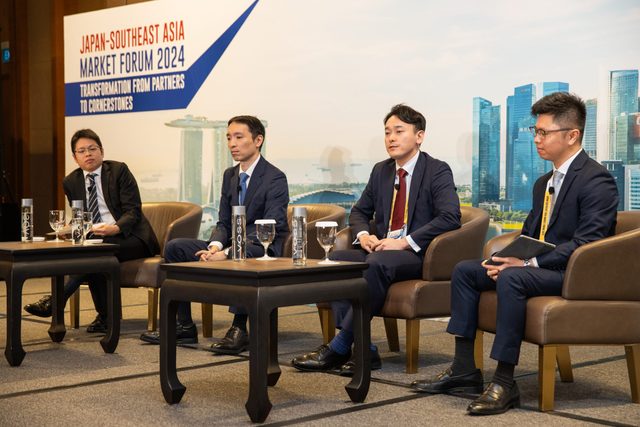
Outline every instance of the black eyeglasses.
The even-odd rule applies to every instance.
[[[98,146],[94,145],[87,148],[83,148],[76,150],[75,149],[75,153],[79,155],[83,155],[87,153],[88,152],[92,154],[96,153],[100,148]]]
[[[530,129],[529,130],[534,137],[537,136],[544,138],[549,134],[551,133],[563,131],[567,131],[574,130],[571,128],[565,128],[550,130],[546,130],[538,128],[534,127],[536,126],[532,126],[528,128]]]

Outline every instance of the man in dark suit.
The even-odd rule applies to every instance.
[[[369,181],[360,198],[352,209],[349,219],[350,225],[359,242],[360,249],[336,251],[331,255],[333,259],[366,262],[370,265],[364,272],[369,291],[372,316],[378,314],[383,306],[389,286],[394,282],[421,277],[424,254],[431,241],[440,234],[460,227],[461,213],[451,170],[447,164],[419,150],[425,135],[426,120],[422,114],[405,105],[395,105],[385,118],[385,146],[390,158],[375,165],[370,176]],[[351,306],[346,300],[332,303],[336,325],[340,332],[328,345],[323,345],[314,351],[292,359],[293,366],[304,371],[324,371],[339,368],[342,375],[353,375],[354,365],[350,359],[353,340],[353,314]],[[381,361],[376,347],[372,346],[372,369],[380,369]],[[370,235],[370,222],[373,218],[375,225]]]
[[[537,116],[537,123],[531,129],[539,156],[553,163],[553,170],[536,181],[533,191],[533,206],[523,226],[522,235],[541,239],[557,246],[554,250],[531,259],[491,257],[498,265],[489,265],[480,260],[460,262],[455,268],[452,277],[451,305],[452,313],[447,331],[455,336],[455,353],[452,365],[434,378],[416,381],[412,385],[415,390],[430,393],[441,393],[453,391],[481,392],[483,384],[482,372],[476,368],[473,353],[473,346],[478,320],[478,304],[480,293],[487,290],[497,290],[498,301],[496,333],[491,355],[498,363],[493,379],[481,395],[466,408],[470,414],[498,414],[520,405],[520,395],[514,376],[524,332],[527,299],[535,296],[560,295],[566,266],[572,253],[581,245],[612,235],[615,230],[618,197],[615,181],[606,169],[588,156],[582,149],[581,142],[585,124],[586,110],[583,101],[574,94],[556,93],[544,97],[532,106],[532,114]]]
[[[234,160],[240,163],[224,171],[218,223],[208,241],[193,239],[176,239],[169,242],[165,248],[165,258],[168,263],[196,261],[213,261],[227,259],[224,249],[231,245],[232,231],[231,222],[232,206],[242,205],[246,206],[247,242],[247,257],[258,257],[264,255],[264,248],[256,239],[254,222],[259,219],[274,219],[276,223],[276,238],[268,248],[270,255],[281,256],[283,252],[283,245],[288,236],[287,207],[289,200],[287,179],[284,173],[263,158],[260,153],[265,136],[265,128],[258,118],[251,116],[238,116],[229,120],[227,134],[228,147]],[[233,323],[222,340],[212,344],[211,351],[223,354],[237,354],[247,349],[249,341],[247,330],[247,315],[245,309],[240,307],[230,307],[230,311],[234,313]],[[188,301],[178,304],[177,344],[197,343],[197,330],[191,315],[191,306]],[[159,344],[159,332],[148,332],[141,335],[141,340],[154,344]]]
[[[71,147],[74,159],[79,167],[63,179],[63,189],[68,200],[83,200],[86,211],[92,211],[95,225],[92,230],[93,234],[103,238],[106,243],[112,243],[121,245],[116,255],[120,262],[140,258],[149,257],[159,253],[159,246],[155,235],[148,221],[142,213],[139,190],[135,179],[125,163],[104,159],[103,146],[98,135],[90,129],[76,131],[71,140]],[[98,316],[87,328],[87,332],[106,332],[107,298],[105,276],[100,274],[70,276],[64,288],[64,296],[65,302],[84,281],[88,283]],[[51,316],[51,298],[48,294],[36,303],[25,306],[25,310],[32,314],[43,317]]]

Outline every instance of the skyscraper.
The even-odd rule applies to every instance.
[[[565,92],[569,90],[569,84],[562,82],[544,82],[537,85],[531,84],[521,86],[514,88],[514,95],[507,98],[507,179],[506,198],[511,201],[512,209],[526,211],[531,210],[531,198],[533,185],[538,177],[551,169],[551,164],[538,156],[532,136],[528,128],[535,124],[535,118],[530,114],[531,107],[535,100],[555,92],[561,91]]]
[[[624,204],[625,210],[640,210],[640,165],[629,165],[625,167],[625,181]]]
[[[625,148],[617,146],[616,135],[616,118],[624,113],[628,114],[638,112],[638,70],[615,70],[609,72],[609,110],[610,114],[609,119],[609,158],[618,160],[617,153],[623,153]]]
[[[596,159],[597,155],[597,99],[590,99],[585,101],[586,107],[586,121],[583,139],[583,147],[589,156]]]
[[[619,197],[619,201],[617,210],[624,210],[625,195],[625,167],[622,161],[618,160],[606,160],[601,162],[611,174],[615,180],[618,193]]]
[[[626,164],[635,164],[640,163],[640,113],[633,113],[629,114],[624,113],[614,118],[615,130],[615,159],[623,161]]]
[[[498,201],[500,193],[500,120],[500,106],[493,106],[491,102],[483,98],[475,97],[473,101],[473,130],[472,175],[472,204],[477,207],[479,203],[489,201]]]

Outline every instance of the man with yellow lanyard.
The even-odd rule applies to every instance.
[[[426,120],[422,114],[405,105],[397,105],[385,116],[385,146],[390,158],[375,165],[362,195],[351,211],[349,222],[360,248],[333,252],[331,259],[366,262],[370,267],[363,273],[369,288],[371,315],[379,314],[391,282],[420,278],[426,249],[434,238],[443,233],[460,227],[461,213],[451,170],[447,164],[419,150],[425,136]],[[292,359],[293,366],[304,371],[324,371],[339,368],[342,375],[352,375],[354,364],[350,359],[353,340],[352,318],[353,314],[350,303],[345,300],[332,303],[336,325],[340,332],[328,345],[321,346],[314,351]],[[381,361],[376,347],[372,346],[371,369],[380,369]],[[374,226],[370,230],[370,222],[373,218]]]
[[[553,170],[538,179],[533,188],[533,207],[522,228],[523,235],[540,239],[556,245],[554,250],[530,259],[492,257],[493,262],[500,265],[490,265],[481,260],[463,261],[456,266],[452,275],[451,316],[447,331],[455,336],[455,353],[452,365],[434,378],[413,382],[412,387],[417,391],[431,393],[444,393],[454,391],[480,393],[483,389],[483,376],[474,363],[473,344],[478,322],[478,304],[480,293],[487,290],[497,290],[497,312],[496,333],[490,357],[498,362],[492,381],[484,388],[484,392],[468,406],[467,411],[472,414],[485,415],[502,413],[520,404],[520,394],[514,378],[514,369],[518,362],[525,326],[527,299],[535,296],[560,295],[566,267],[571,255],[580,245],[612,235],[615,229],[618,194],[614,179],[604,167],[588,156],[581,146],[586,117],[585,103],[575,95],[557,92],[543,97],[532,106],[531,113],[537,117],[536,125],[530,128],[538,154],[541,158],[553,162]]]

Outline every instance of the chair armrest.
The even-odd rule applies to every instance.
[[[640,230],[633,230],[580,246],[570,257],[564,279],[562,295],[565,299],[580,300],[607,300],[640,301],[640,287],[638,283],[640,276],[640,263],[638,258],[640,253]]]
[[[167,232],[165,236],[165,246],[168,241],[177,238],[197,238],[202,216],[202,208],[198,207],[191,210],[184,215],[171,222],[167,228]]]
[[[429,281],[443,281],[450,280],[452,271],[458,262],[469,259],[477,259],[481,257],[483,245],[487,231],[489,222],[488,214],[484,213],[468,222],[462,224],[460,228],[442,234],[433,239],[426,250],[423,266],[423,279]]]
[[[341,250],[352,249],[352,244],[353,240],[352,238],[351,227],[347,227],[337,233],[335,242],[334,246],[334,250]]]
[[[482,257],[485,259],[490,257],[494,253],[499,251],[505,247],[518,237],[522,233],[519,231],[514,231],[497,236],[491,239],[485,244]]]

